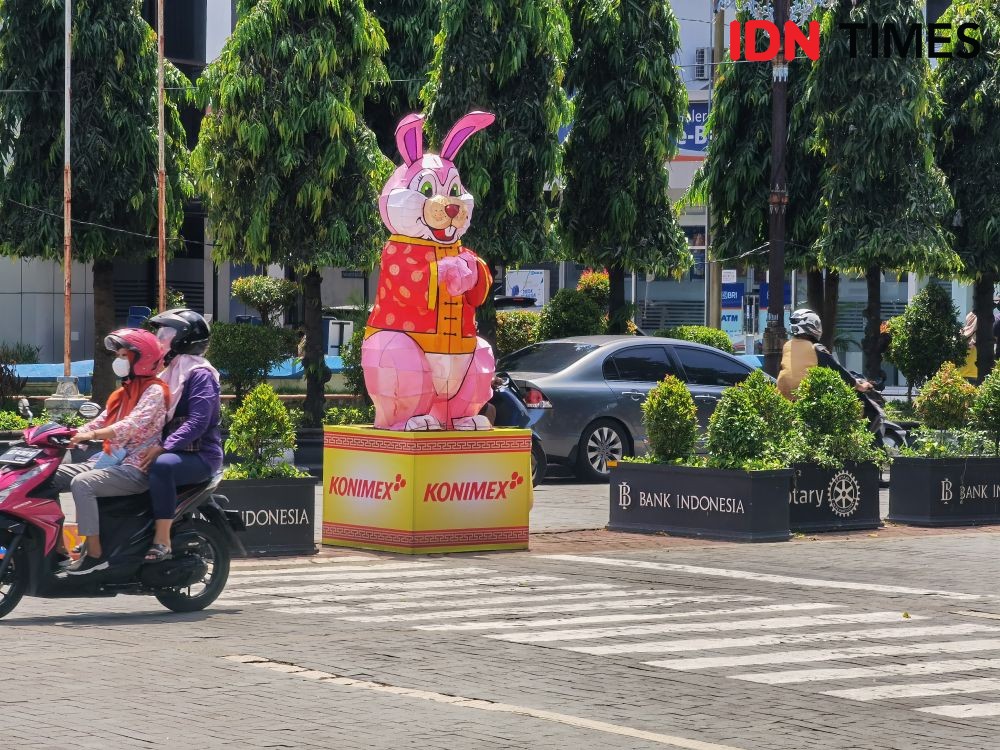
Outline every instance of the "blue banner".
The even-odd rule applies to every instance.
[[[688,113],[684,123],[684,134],[678,144],[679,150],[677,158],[698,159],[703,159],[706,155],[708,140],[705,128],[709,111],[709,104],[705,102],[690,102],[688,106]]]
[[[744,293],[744,283],[728,283],[722,285],[721,307],[725,309],[737,309],[742,310]]]

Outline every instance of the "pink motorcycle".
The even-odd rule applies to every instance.
[[[243,547],[235,532],[245,528],[238,512],[223,510],[229,501],[214,493],[221,479],[180,489],[172,536],[172,559],[149,564],[143,560],[153,538],[153,520],[148,494],[102,499],[100,503],[101,538],[111,564],[107,569],[87,576],[68,576],[64,570],[65,558],[56,551],[65,518],[51,481],[76,431],[53,422],[24,431],[24,440],[0,456],[0,618],[12,612],[24,595],[48,598],[107,597],[119,594],[151,595],[176,613],[203,610],[220,595],[228,579],[232,549],[243,555]]]

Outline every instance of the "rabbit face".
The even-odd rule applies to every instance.
[[[465,189],[453,160],[463,143],[474,133],[492,123],[495,118],[491,113],[473,112],[460,119],[445,138],[440,155],[423,153],[422,115],[410,115],[401,121],[396,132],[397,143],[405,162],[397,169],[384,187],[379,202],[380,212],[385,226],[394,234],[448,244],[458,242],[470,226],[475,200]]]

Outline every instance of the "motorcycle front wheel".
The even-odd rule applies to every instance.
[[[159,602],[174,612],[191,612],[203,610],[215,601],[222,592],[228,579],[231,557],[227,541],[217,529],[205,521],[196,520],[175,531],[175,535],[182,534],[189,539],[193,536],[197,541],[197,549],[188,549],[187,554],[195,554],[201,557],[207,567],[205,575],[198,581],[188,586],[157,592],[155,595]]]
[[[4,617],[16,607],[27,590],[28,582],[28,566],[24,548],[20,547],[13,552],[8,551],[12,558],[3,578],[0,582],[0,618]]]

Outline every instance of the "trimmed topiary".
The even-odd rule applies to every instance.
[[[585,294],[573,289],[562,289],[543,307],[540,318],[538,332],[538,340],[546,340],[585,335],[596,335],[604,333],[605,327],[602,310]]]
[[[643,421],[647,431],[651,452],[656,460],[663,462],[671,462],[688,457],[693,451],[697,437],[697,414],[695,405],[690,393],[683,382],[671,375],[667,377],[650,391],[646,400],[642,405]]]
[[[755,370],[744,382],[725,391],[709,422],[708,437],[709,466],[727,469],[749,470],[782,468],[787,466],[786,452],[794,429],[793,405],[783,397],[772,382],[761,371]]]
[[[610,285],[609,276],[606,271],[596,271],[588,269],[583,272],[578,282],[576,289],[590,298],[603,312],[607,312],[610,299]]]
[[[963,429],[969,426],[971,409],[976,397],[976,389],[961,376],[955,364],[949,361],[944,363],[933,377],[926,383],[916,400],[916,413],[927,428],[939,430]]]
[[[500,358],[532,344],[538,340],[538,333],[540,318],[538,313],[520,310],[509,310],[496,312],[496,356]]]
[[[721,330],[705,326],[687,325],[655,331],[654,336],[671,338],[694,342],[714,347],[728,353],[735,353],[729,336]]]
[[[984,380],[977,390],[974,402],[971,408],[971,414],[976,426],[988,436],[993,448],[993,454],[1000,457],[1000,370],[994,368]]]

